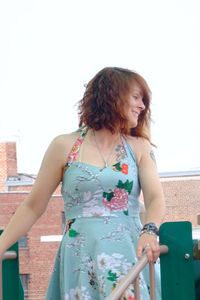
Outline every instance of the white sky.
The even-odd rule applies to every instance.
[[[200,111],[199,81],[200,59],[200,7],[199,0],[145,0],[98,0],[60,1],[32,0],[1,0],[0,6],[0,141],[13,140],[17,142],[18,172],[37,173],[44,153],[51,140],[57,135],[75,130],[77,126],[77,114],[74,105],[82,96],[84,89],[84,84],[102,68],[106,66],[116,66],[129,68],[138,72],[145,77],[149,84],[153,93],[152,114],[154,121],[152,129],[152,140],[158,147],[155,152],[159,171],[174,171],[200,169],[200,143],[199,139],[200,125],[199,117]]]

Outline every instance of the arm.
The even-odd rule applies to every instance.
[[[140,148],[138,165],[139,167],[139,176],[142,190],[144,198],[145,207],[146,209],[145,220],[144,224],[151,223],[155,223],[158,229],[162,221],[165,213],[165,203],[163,191],[157,171],[156,165],[151,146],[149,142],[143,139],[139,139],[138,143],[138,148]],[[138,257],[140,257],[144,248],[148,244],[150,249],[147,249],[147,254],[150,261],[156,260],[159,255],[159,245],[155,236],[145,233],[140,236],[138,243],[138,247],[137,251]]]
[[[42,215],[46,208],[49,200],[52,194],[60,182],[62,177],[62,169],[64,164],[64,160],[66,160],[66,150],[63,145],[62,138],[59,137],[54,139],[48,148],[44,156],[37,178],[31,191],[27,198],[25,200],[18,208],[8,224],[0,237],[0,258],[5,251],[23,235],[27,233],[32,226],[38,219]]]

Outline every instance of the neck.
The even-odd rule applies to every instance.
[[[110,147],[113,142],[120,138],[120,134],[119,132],[112,134],[109,130],[102,128],[104,129],[96,130],[91,129],[91,135],[95,135],[96,138],[99,144],[103,147],[109,146]]]
[[[108,167],[109,166],[109,162],[114,150],[114,148],[120,137],[120,134],[113,134],[108,131],[109,130],[101,129],[103,130],[96,131],[92,130],[93,137],[95,146],[97,148],[100,155],[104,164],[103,169]]]

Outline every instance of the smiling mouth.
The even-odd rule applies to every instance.
[[[134,114],[135,115],[138,117],[139,117],[139,113],[134,111],[132,111]]]

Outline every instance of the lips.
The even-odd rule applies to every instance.
[[[131,111],[138,117],[139,117],[139,113],[135,111]]]

